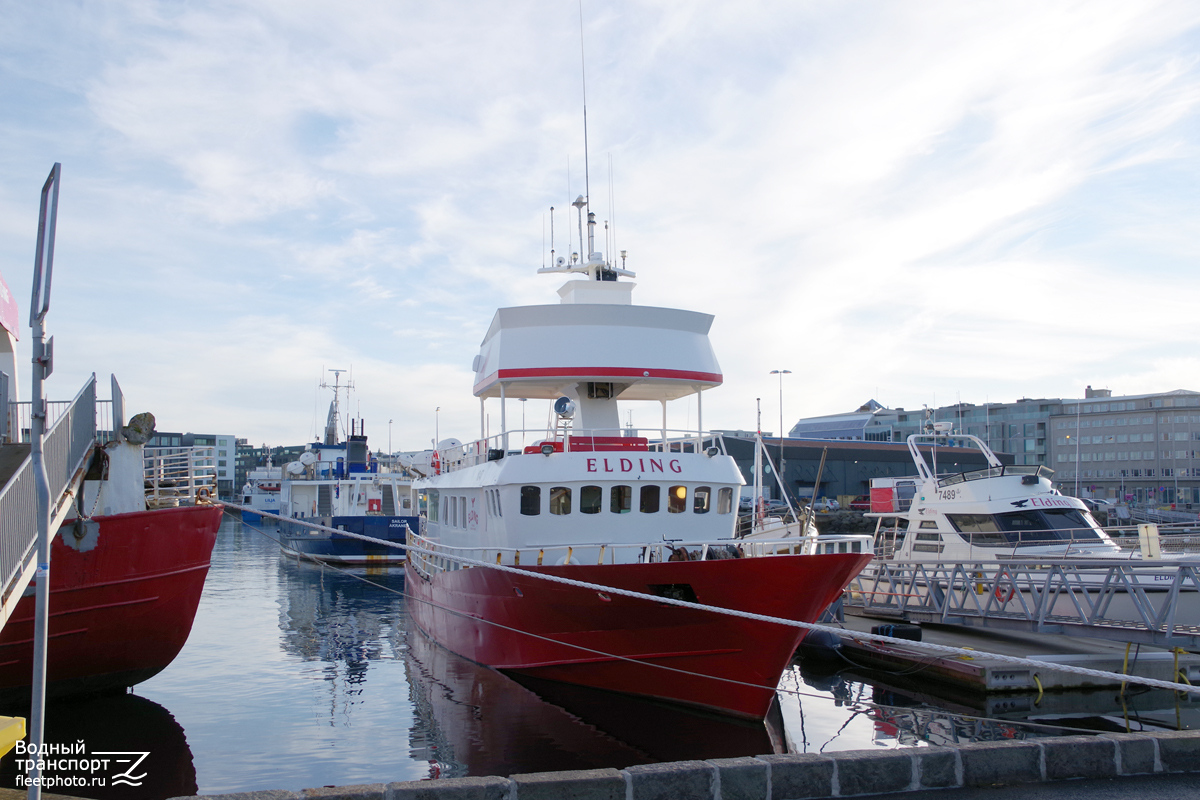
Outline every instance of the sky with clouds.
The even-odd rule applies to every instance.
[[[707,311],[726,383],[704,396],[705,427],[752,429],[761,396],[765,430],[778,429],[781,368],[785,427],[798,418],[851,410],[872,397],[893,408],[1081,395],[1086,384],[1128,394],[1200,388],[1200,269],[1200,5],[1178,2],[631,2],[583,3],[591,204],[638,275],[634,302]],[[54,161],[63,165],[53,296],[48,325],[57,349],[50,396],[69,398],[92,372],[118,375],[132,411],[153,410],[162,429],[232,433],[256,443],[293,444],[312,438],[331,395],[318,387],[324,368],[353,368],[352,410],[364,416],[373,445],[405,449],[426,447],[435,432],[471,440],[480,428],[470,365],[496,307],[554,302],[561,277],[535,275],[546,257],[550,206],[556,206],[556,245],[566,250],[567,206],[584,191],[580,14],[577,2],[432,3],[401,0],[215,0],[211,2],[0,0],[0,270],[27,313],[40,189]],[[656,425],[659,410],[635,409],[634,424]],[[29,328],[21,330],[21,365],[28,365]],[[673,413],[694,422],[694,404]]]

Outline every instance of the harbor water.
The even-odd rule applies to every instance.
[[[47,790],[96,798],[160,798],[185,795],[608,767],[701,758],[913,746],[1130,729],[1172,729],[1196,709],[1188,700],[1130,697],[1114,713],[1111,696],[1080,699],[1077,709],[1051,704],[1009,714],[970,698],[945,700],[911,690],[913,675],[873,676],[869,684],[851,664],[793,664],[780,681],[778,710],[764,723],[745,722],[558,684],[517,681],[449,654],[408,625],[402,568],[340,569],[281,557],[272,525],[251,525],[228,515],[221,527],[204,593],[189,641],[171,667],[124,695],[52,703],[47,712],[46,743],[85,743],[89,752],[146,752],[140,786],[114,785]],[[19,787],[14,755],[0,761],[0,786]]]

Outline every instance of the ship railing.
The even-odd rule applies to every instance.
[[[1017,476],[1034,475],[1048,478],[1053,475],[1053,470],[1043,465],[1007,465],[1000,467],[991,467],[957,473],[938,478],[937,484],[940,488],[968,481],[1007,476]]]
[[[43,445],[44,462],[49,483],[51,512],[51,536],[72,507],[64,493],[82,481],[86,461],[96,439],[96,380],[94,374],[71,402],[56,405],[56,414],[48,426]],[[26,449],[23,462],[0,491],[0,577],[3,581],[0,591],[4,599],[0,622],[7,617],[33,574],[38,527],[38,516],[33,462]]]
[[[680,541],[661,541],[649,543],[580,542],[571,544],[537,545],[521,548],[495,547],[456,547],[444,544],[415,533],[410,533],[409,543],[432,553],[409,552],[410,563],[427,574],[466,568],[465,560],[507,566],[609,565],[750,558],[780,556],[870,552],[871,539],[864,535],[848,535],[788,538],[775,540],[745,540],[725,539],[688,542]]]
[[[28,401],[7,402],[7,437],[0,437],[0,443],[27,443],[31,441],[31,423],[32,403]],[[97,437],[103,442],[111,438],[112,400],[94,400]],[[76,401],[47,401],[47,430],[54,426],[62,417],[70,412],[75,402]]]
[[[679,453],[706,452],[715,447],[720,454],[726,454],[723,438],[719,435],[683,429],[637,429],[629,428],[595,429],[562,428],[555,430],[540,428],[512,430],[450,448],[437,449],[440,472],[444,473],[500,459],[508,455],[540,453],[545,446],[552,452],[662,452]]]
[[[188,447],[145,447],[143,453],[146,500],[148,508],[160,508],[194,504],[198,501],[216,498],[216,448],[212,446],[192,446]]]

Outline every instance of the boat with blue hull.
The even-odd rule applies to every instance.
[[[404,546],[409,530],[419,531],[419,522],[412,504],[411,486],[413,475],[401,466],[390,470],[370,453],[363,420],[351,420],[350,433],[345,442],[338,442],[338,405],[336,385],[335,398],[331,404],[323,442],[313,442],[296,460],[284,465],[279,494],[281,547],[285,553],[294,557],[349,564],[403,563]],[[366,536],[379,541],[367,541],[357,536]]]

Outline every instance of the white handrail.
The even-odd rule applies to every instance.
[[[145,487],[147,506],[151,508],[193,504],[199,501],[216,498],[216,469],[215,462],[216,448],[212,446],[194,446],[190,447],[148,447],[143,450]]]

